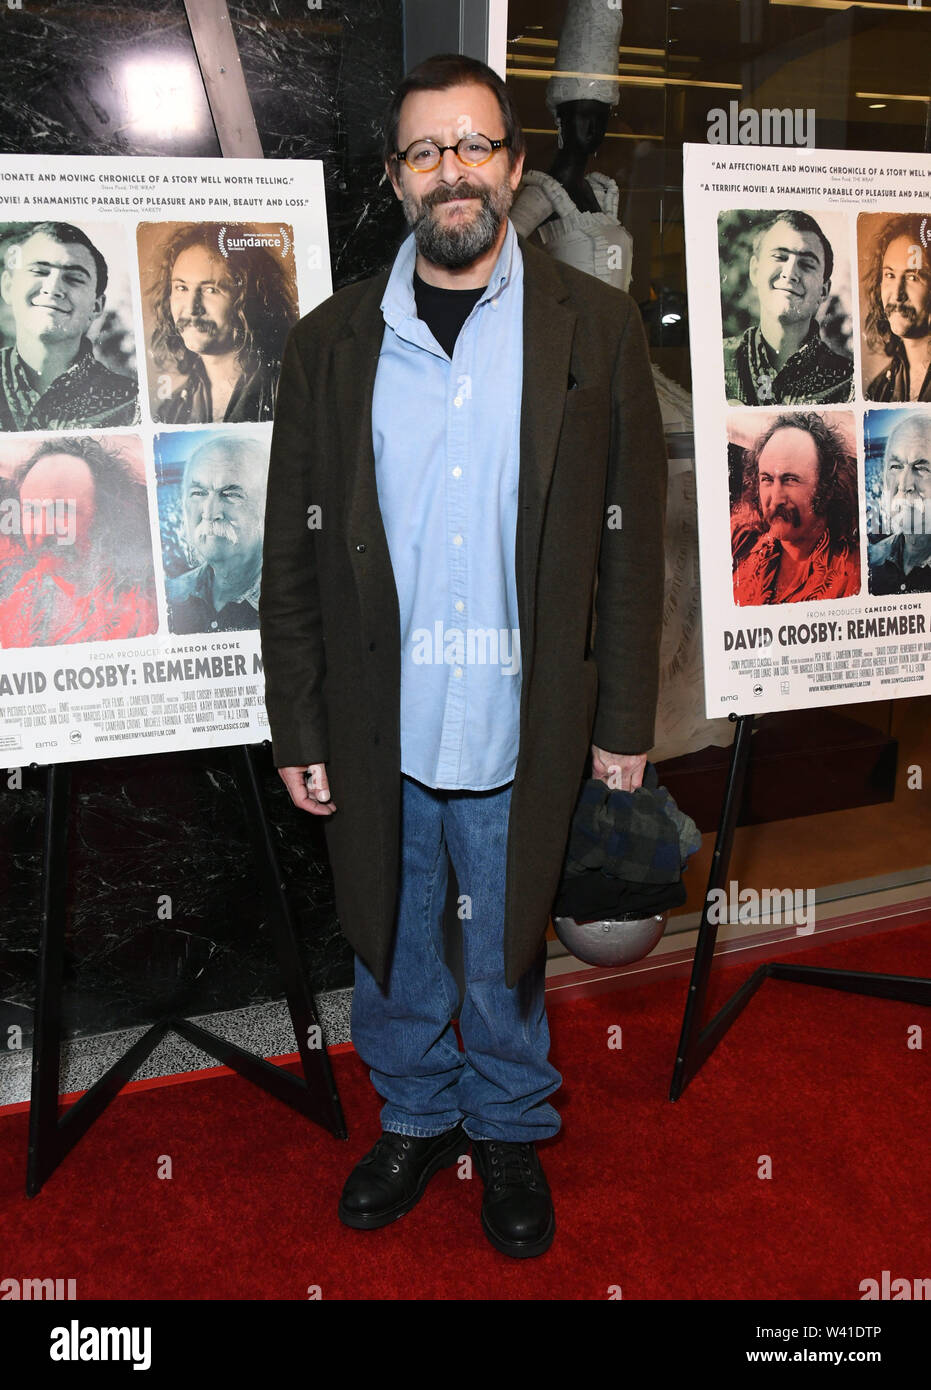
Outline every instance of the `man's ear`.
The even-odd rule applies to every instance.
[[[106,303],[106,292],[98,294],[95,300],[94,319],[102,313]]]
[[[11,272],[5,267],[0,275],[0,295],[5,303],[10,303],[10,289],[12,277]]]
[[[391,184],[399,201],[403,201],[404,194],[400,184],[400,178],[398,170],[398,163],[393,157],[385,162],[385,170]]]
[[[522,152],[509,171],[509,181],[512,189],[515,193],[522,177],[523,168],[525,160],[525,153]]]
[[[825,302],[828,297],[830,292],[831,281],[829,277],[823,282],[821,296],[822,303]]]
[[[749,282],[753,288],[757,289],[757,279],[759,263],[757,257],[752,253],[749,262]]]

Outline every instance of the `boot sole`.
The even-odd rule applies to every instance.
[[[455,1165],[462,1154],[468,1151],[470,1141],[468,1135],[462,1131],[454,1143],[439,1152],[424,1169],[413,1194],[385,1211],[369,1213],[362,1213],[346,1210],[341,1199],[338,1208],[339,1219],[350,1228],[363,1230],[377,1229],[389,1224],[406,1214],[420,1201],[430,1180],[440,1169]]]

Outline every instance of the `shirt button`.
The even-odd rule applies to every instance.
[[[464,608],[464,604],[462,600],[457,600],[455,604],[456,611],[462,611]]]
[[[906,586],[904,583],[900,585],[900,591],[902,592],[906,591]]]
[[[461,476],[462,470],[460,466],[457,466],[452,469],[452,476],[457,477],[457,478]]]
[[[490,301],[493,309],[497,309],[498,305],[498,298],[494,298]]]
[[[217,620],[213,620],[210,625],[213,630],[217,629],[218,625],[218,624]]]
[[[463,673],[461,667],[456,667],[454,670],[454,676],[460,679]]]
[[[461,535],[456,535],[453,539],[453,543],[456,545],[462,545],[463,539]]]
[[[454,405],[458,408],[462,406],[463,402],[463,397],[458,396],[454,398]]]

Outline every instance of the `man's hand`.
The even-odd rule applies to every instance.
[[[330,815],[338,809],[329,799],[330,793],[325,764],[287,767],[277,769],[295,806],[312,814],[325,816]]]
[[[609,752],[592,745],[592,777],[605,781],[611,789],[633,790],[641,786],[648,754],[626,755]]]

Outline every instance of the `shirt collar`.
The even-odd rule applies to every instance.
[[[411,232],[401,245],[391,271],[380,307],[387,325],[397,331],[405,320],[418,318],[413,284],[413,273],[416,261],[416,236]],[[477,303],[483,303],[499,295],[514,279],[514,260],[518,247],[516,230],[508,217],[505,237],[487,286]]]

